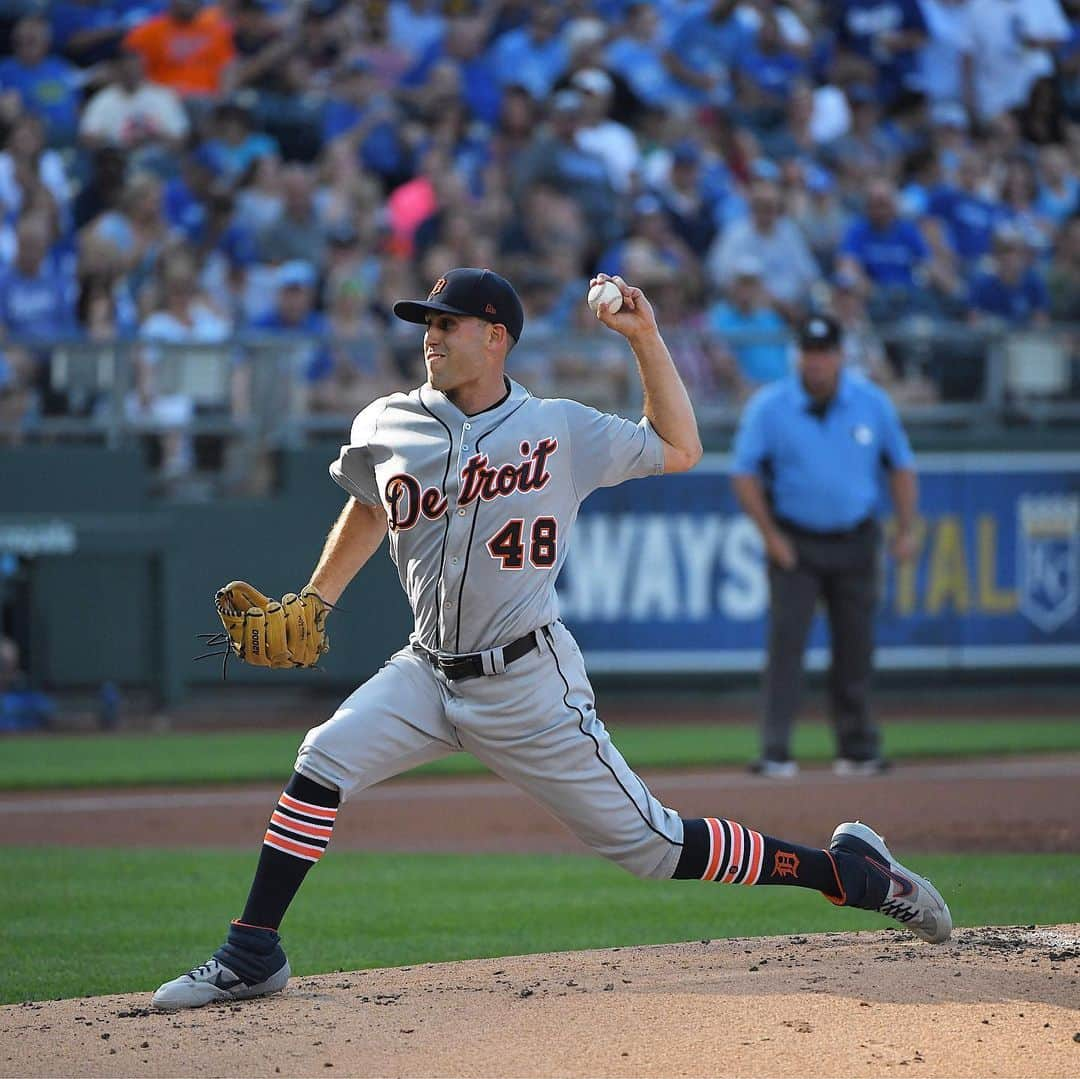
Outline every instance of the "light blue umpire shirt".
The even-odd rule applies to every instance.
[[[742,416],[735,439],[732,470],[735,475],[756,475],[764,484],[775,516],[812,532],[847,531],[877,512],[883,471],[914,468],[914,455],[895,409],[885,392],[857,372],[841,369],[836,393],[822,415],[805,389],[798,373],[761,388],[750,400]]]

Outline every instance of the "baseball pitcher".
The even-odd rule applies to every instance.
[[[596,317],[626,338],[636,358],[644,394],[644,416],[637,424],[572,401],[537,398],[505,375],[505,358],[521,335],[522,303],[508,280],[487,269],[457,268],[435,282],[427,299],[396,302],[397,317],[426,326],[423,344],[427,381],[417,389],[376,400],[359,414],[329,474],[349,496],[306,588],[275,602],[241,581],[217,593],[223,643],[245,662],[272,667],[311,666],[326,648],[326,617],[349,583],[389,534],[389,549],[416,620],[408,642],[322,724],[306,734],[293,774],[271,815],[247,903],[208,962],[159,987],[152,1004],[167,1011],[280,991],[291,974],[277,929],[307,872],[325,853],[341,803],[374,783],[462,749],[534,797],[593,849],[638,876],[810,888],[839,905],[878,910],[929,942],[945,941],[952,930],[948,906],[928,882],[897,863],[880,837],[863,823],[840,824],[827,850],[785,842],[723,817],[688,819],[661,804],[620,755],[598,716],[581,652],[560,619],[555,585],[581,503],[595,488],[694,467],[702,452],[692,406],[642,290],[601,274],[591,284],[614,281],[623,302],[600,304]]]

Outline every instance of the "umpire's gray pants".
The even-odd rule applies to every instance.
[[[540,646],[511,664],[502,674],[451,681],[422,654],[409,646],[397,652],[378,672],[344,701],[329,721],[309,731],[299,751],[295,770],[340,791],[343,803],[360,790],[419,765],[464,750],[532,796],[593,849],[637,876],[667,879],[673,874],[682,851],[683,827],[680,816],[660,803],[617,751],[596,711],[581,652],[565,625],[558,621],[540,631]],[[432,820],[432,832],[454,829],[453,820]]]
[[[762,756],[770,760],[785,760],[789,755],[792,725],[802,698],[804,655],[808,633],[817,602],[823,600],[830,631],[832,659],[828,683],[829,700],[835,731],[837,756],[858,759],[876,758],[880,752],[880,734],[870,715],[868,698],[872,672],[874,619],[877,604],[879,528],[871,521],[848,533],[822,536],[790,528],[784,529],[794,547],[798,561],[791,571],[769,564],[770,610],[767,665],[765,674]]]

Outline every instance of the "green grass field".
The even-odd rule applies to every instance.
[[[234,782],[279,781],[288,776],[303,731],[26,736],[3,739],[0,757],[0,790]],[[1022,719],[921,720],[889,723],[885,727],[885,751],[895,759],[1080,751],[1080,722],[1073,718],[1032,716]],[[611,730],[618,746],[635,768],[667,768],[742,765],[756,757],[759,737],[755,725],[669,723],[645,726],[629,725]],[[803,761],[826,761],[834,754],[831,734],[824,724],[804,723],[797,729],[793,753]],[[466,754],[457,754],[418,770],[425,774],[463,774],[484,772],[484,767]]]
[[[492,956],[724,937],[882,928],[891,923],[869,913],[837,910],[818,895],[796,888],[749,888],[638,880],[597,859],[573,856],[376,855],[340,851],[312,873],[285,924],[285,940],[297,974]],[[236,915],[255,859],[251,853],[5,848],[0,893],[0,1003],[149,989],[205,959],[220,941],[228,919]],[[912,862],[942,887],[958,925],[1080,922],[1080,855],[979,855],[921,855]]]

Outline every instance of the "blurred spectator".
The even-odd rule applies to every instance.
[[[275,139],[264,132],[254,130],[254,119],[251,111],[242,100],[227,100],[216,105],[212,114],[210,136],[203,141],[198,151],[199,162],[207,166],[214,177],[230,188],[242,182],[256,163],[262,158],[279,156],[279,148]]]
[[[604,53],[605,66],[621,78],[643,106],[665,110],[678,105],[685,100],[685,92],[669,69],[658,13],[652,3],[632,2],[627,5],[624,21],[617,35],[608,45]],[[725,68],[725,93],[726,97],[726,72]]]
[[[978,273],[972,281],[968,298],[968,316],[971,321],[979,321],[988,317],[1017,328],[1044,326],[1048,321],[1049,302],[1046,285],[1040,273],[1031,264],[1031,252],[1023,234],[1012,226],[1000,226],[994,238],[992,266],[989,270]]]
[[[0,731],[19,731],[40,729],[47,726],[55,713],[55,704],[49,697],[30,688],[27,682],[26,674],[21,668],[19,648],[13,639],[0,636]]]
[[[824,159],[840,172],[845,190],[852,194],[859,194],[870,176],[883,174],[896,175],[902,154],[902,147],[883,122],[877,91],[869,84],[860,83],[849,87],[847,91],[851,120],[850,130],[824,147]]]
[[[1046,146],[1039,153],[1039,177],[1038,192],[1035,206],[1036,212],[1057,227],[1080,210],[1080,181],[1071,165],[1067,150],[1058,146]]]
[[[663,58],[667,68],[677,81],[681,99],[686,102],[723,106],[730,104],[732,99],[732,75],[738,63],[752,48],[753,34],[736,14],[737,0],[712,0],[699,9],[690,11],[673,29]]]
[[[744,254],[735,261],[725,299],[718,302],[708,311],[707,324],[710,332],[716,335],[724,352],[733,358],[740,386],[740,396],[745,396],[761,385],[785,377],[790,371],[790,345],[785,323],[771,303],[762,280],[763,264],[756,256]]]
[[[895,318],[926,308],[929,298],[923,287],[927,281],[932,251],[915,223],[898,215],[895,186],[890,180],[880,178],[871,182],[867,189],[865,213],[854,220],[841,246],[838,270],[855,276],[871,289],[871,311],[876,317]]]
[[[127,277],[133,294],[137,295],[153,273],[157,260],[169,242],[177,238],[165,215],[162,182],[155,176],[145,171],[130,176],[126,183],[116,208],[107,209],[85,227],[80,234],[80,265],[88,273],[100,273],[110,276],[121,274]]]
[[[75,311],[76,287],[72,271],[50,250],[54,237],[52,220],[43,212],[30,212],[22,215],[15,226],[16,250],[12,265],[0,271],[0,340],[5,342],[2,366],[6,369],[0,380],[6,384],[9,408],[23,413],[32,406],[49,415],[62,414],[69,408],[66,396],[52,392],[49,381],[50,351],[46,344],[50,339],[70,337],[76,333]]]
[[[990,250],[994,232],[1006,213],[1001,204],[983,195],[981,189],[985,183],[984,164],[979,154],[972,149],[961,156],[953,183],[945,182],[928,193],[926,213],[942,222],[948,243],[961,264],[971,267]]]
[[[1026,106],[1036,82],[1053,74],[1053,61],[1050,50],[1069,36],[1069,29],[1058,0],[1026,0],[1022,3],[1005,3],[1000,0],[969,0],[967,7],[971,54],[969,105],[980,122],[985,123],[1005,113]]]
[[[827,86],[815,88],[805,80],[797,79],[792,82],[787,98],[783,122],[772,129],[759,133],[763,150],[771,160],[782,161],[795,158],[807,160],[818,155],[831,143],[847,133],[850,127],[851,111],[846,97],[837,87]]]
[[[340,138],[364,168],[388,180],[401,181],[406,180],[410,157],[399,133],[400,119],[399,111],[392,98],[381,91],[370,64],[365,60],[357,58],[349,62],[342,73],[332,83],[323,108],[322,137],[327,142]]]
[[[289,341],[287,345],[275,346],[274,356],[285,355],[288,368],[301,386],[307,386],[328,374],[335,365],[326,345],[329,329],[325,316],[315,310],[317,274],[313,264],[303,260],[293,260],[283,264],[275,276],[275,304],[271,311],[253,323],[252,328],[258,334],[278,335]]]
[[[115,147],[104,147],[91,155],[88,162],[87,174],[72,207],[72,225],[78,231],[101,214],[109,210],[116,210],[119,206],[126,182],[126,159],[122,149]]]
[[[1015,155],[1007,163],[1001,189],[1004,220],[1016,228],[1040,257],[1048,255],[1055,223],[1041,212],[1038,205],[1038,188],[1035,168],[1026,157]]]
[[[0,271],[0,326],[8,338],[44,339],[73,333],[75,329],[76,282],[69,270],[49,252],[54,238],[52,222],[43,213],[27,213],[20,217],[15,228],[16,250],[14,261],[9,268]]]
[[[309,407],[317,411],[357,413],[374,399],[399,389],[403,382],[382,342],[381,327],[367,308],[365,291],[353,280],[343,278],[331,293],[328,308],[329,347],[318,352],[316,360],[306,373],[309,384]]]
[[[442,97],[449,84],[457,88],[472,117],[490,125],[497,123],[501,102],[500,84],[494,76],[485,47],[486,23],[483,18],[460,16],[449,21],[446,32],[425,49],[411,70],[406,73],[401,82],[403,89],[413,91],[412,97],[423,109],[424,101]]]
[[[928,39],[919,52],[917,72],[913,81],[915,88],[925,96],[929,105],[962,102],[965,97],[965,65],[970,63],[972,40],[967,8],[971,0],[918,0],[927,28]]]
[[[672,229],[660,201],[654,195],[648,194],[635,199],[630,227],[626,237],[604,253],[597,262],[597,272],[623,276],[628,280],[632,279],[632,257],[634,252],[647,252],[651,265],[662,264],[676,271],[695,292],[699,281],[698,261],[691,250]]]
[[[446,30],[446,19],[441,10],[442,6],[429,0],[390,0],[387,9],[388,40],[391,47],[415,59],[419,57],[442,38]]]
[[[231,27],[221,7],[204,5],[200,0],[169,0],[167,10],[133,27],[124,39],[124,47],[142,55],[149,81],[170,87],[185,98],[217,95],[226,88],[225,75],[235,56]]]
[[[150,5],[136,0],[51,0],[47,5],[55,50],[77,66],[84,69],[115,59],[123,36],[131,27],[143,20]]]
[[[68,145],[74,141],[78,128],[78,113],[82,77],[78,69],[60,57],[50,54],[51,28],[45,15],[25,15],[15,25],[12,35],[13,56],[0,61],[0,116],[10,122],[24,109],[45,121],[49,145],[54,146]]]
[[[189,131],[189,123],[179,96],[170,88],[155,84],[146,79],[143,58],[138,52],[124,50],[116,61],[111,81],[90,99],[82,113],[79,126],[80,142],[89,149],[95,150],[105,146],[118,147],[129,153],[158,149],[171,152],[179,150]]]
[[[9,222],[21,214],[36,211],[48,214],[62,232],[67,229],[69,202],[69,180],[60,151],[45,148],[44,122],[37,115],[26,113],[16,119],[8,131],[3,151],[0,155],[0,211]],[[0,263],[10,260],[9,244],[0,241]]]
[[[1057,239],[1053,260],[1047,272],[1047,285],[1051,315],[1055,320],[1075,324],[1080,322],[1080,216],[1074,216],[1063,225]]]
[[[809,303],[811,285],[820,277],[820,271],[798,226],[783,214],[780,188],[773,180],[758,179],[750,189],[750,217],[732,222],[714,243],[707,256],[707,266],[710,279],[715,286],[726,287],[733,281],[734,266],[749,254],[761,259],[766,290],[777,307],[786,317],[791,317]]]
[[[203,346],[225,342],[231,331],[230,324],[199,291],[196,262],[189,251],[177,248],[163,257],[157,271],[151,303],[152,310],[139,327],[138,336],[148,344],[138,351],[135,372],[135,386],[126,403],[126,419],[137,428],[145,428],[161,435],[160,475],[163,479],[174,480],[189,473],[195,465],[192,440],[187,429],[195,413],[195,403],[189,394],[160,386],[159,368],[166,357],[174,363],[199,365],[207,360],[206,349],[180,350],[183,345]]]
[[[917,65],[919,50],[927,43],[927,25],[917,0],[837,0],[829,5],[831,20],[837,36],[837,81],[861,80],[875,85],[881,101],[891,105],[903,93],[914,89],[917,82]]]
[[[675,233],[699,259],[706,254],[717,234],[722,208],[707,184],[702,165],[702,154],[696,143],[688,139],[681,141],[672,148],[669,167],[665,175],[653,183],[653,188]]]
[[[277,263],[300,259],[320,264],[325,256],[326,230],[317,212],[314,199],[314,180],[308,168],[299,164],[291,164],[283,169],[281,177],[282,206],[279,215],[266,227],[258,233],[257,248],[261,261]]]
[[[621,195],[634,188],[640,167],[641,157],[636,137],[628,127],[610,118],[614,85],[608,73],[598,69],[584,69],[573,76],[570,85],[581,93],[581,124],[576,137],[577,146],[605,160],[612,188]]]
[[[568,50],[559,32],[562,15],[561,5],[545,4],[531,5],[527,25],[505,32],[497,38],[491,50],[491,67],[498,82],[503,86],[511,84],[524,86],[535,99],[541,100],[549,96],[555,85],[565,72],[569,59]]]
[[[802,231],[812,256],[826,273],[832,273],[837,251],[849,226],[851,215],[841,202],[835,181],[829,172],[815,163],[811,162],[796,170],[787,198],[790,217]]]
[[[781,31],[778,10],[766,7],[759,12],[758,27],[741,46],[735,61],[739,109],[755,130],[766,130],[776,127],[783,119],[786,107],[796,82],[804,73],[804,60],[798,51],[786,42]]]
[[[295,7],[280,6],[261,0],[235,0],[229,7],[236,58],[229,72],[229,89],[234,92],[250,89],[260,92],[280,90],[279,74],[280,68],[297,46],[299,35],[299,10]]]
[[[896,370],[869,315],[859,282],[852,276],[843,273],[835,275],[831,286],[829,311],[840,329],[840,348],[846,368],[859,372],[885,389],[896,404],[932,404],[938,397],[933,384],[909,357],[901,355],[901,371]]]
[[[617,207],[605,160],[596,154],[582,149],[576,140],[582,123],[582,95],[576,90],[562,90],[553,95],[550,104],[549,123],[539,131],[530,146],[518,161],[517,181],[519,186],[530,186],[537,183],[549,185],[569,196],[580,206],[584,224],[596,249],[609,243],[618,235],[620,224],[615,215]]]

